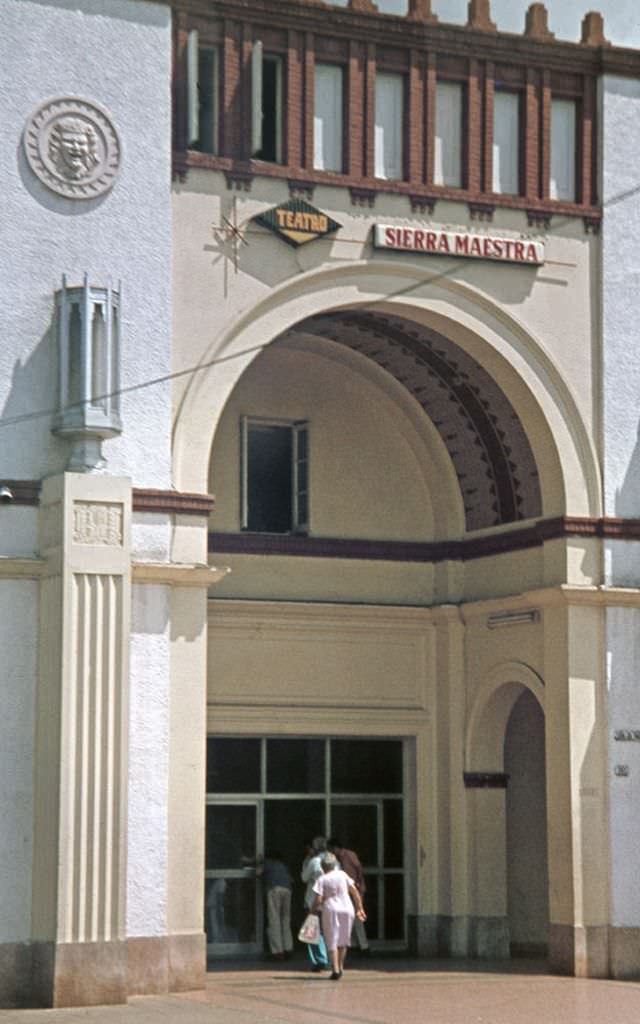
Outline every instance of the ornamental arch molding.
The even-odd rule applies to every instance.
[[[210,329],[199,341],[201,359],[180,400],[173,432],[174,485],[182,490],[205,491],[214,433],[227,400],[242,374],[264,348],[299,327],[328,336],[332,323],[349,321],[351,336],[364,324],[373,334],[394,333],[394,366],[388,372],[405,375],[397,365],[399,351],[407,366],[420,355],[414,347],[425,343],[430,352],[420,373],[435,373],[434,395],[442,382],[449,397],[445,404],[457,417],[458,437],[474,445],[480,420],[496,428],[483,436],[493,442],[503,464],[514,461],[499,498],[517,509],[520,466],[509,456],[513,449],[504,427],[512,412],[519,425],[520,454],[530,445],[530,464],[539,475],[539,509],[531,515],[600,515],[600,489],[596,456],[575,401],[561,373],[543,346],[515,319],[481,293],[457,281],[435,277],[415,267],[388,262],[361,263],[303,274],[269,293],[266,298],[212,336]],[[536,502],[529,500],[514,515],[499,513],[484,527],[528,517]],[[477,366],[483,378],[478,394],[473,392],[479,381],[468,381],[469,367]],[[497,415],[486,387],[501,395],[501,415]],[[477,520],[467,514],[467,529],[480,528]],[[454,459],[456,438],[449,438],[449,455]],[[481,439],[477,447],[480,463],[486,455]],[[464,402],[458,401],[469,382]],[[476,416],[467,415],[474,404]],[[530,477],[526,482],[531,499]],[[384,356],[377,361],[384,368]]]
[[[505,661],[495,666],[484,679],[474,699],[468,723],[465,747],[465,770],[469,772],[502,772],[504,768],[504,742],[509,718],[517,701],[524,691],[528,690],[534,695],[544,714],[545,704],[545,691],[542,679],[534,670],[524,663],[516,661]]]

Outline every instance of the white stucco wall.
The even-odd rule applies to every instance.
[[[612,881],[611,891],[612,911],[612,925],[621,927],[640,926],[640,879],[638,875],[638,851],[640,847],[640,743],[614,740],[615,730],[640,730],[640,691],[638,687],[638,665],[640,661],[640,609],[618,608],[607,610],[607,664],[610,710],[609,765]],[[626,766],[629,775],[615,775],[615,766]]]
[[[126,388],[170,371],[170,217],[169,213],[170,143],[170,13],[167,5],[126,0],[80,0],[76,3],[0,0],[0,58],[3,114],[0,125],[0,190],[4,198],[0,238],[0,419],[50,409],[55,402],[55,354],[51,328],[54,294],[65,271],[71,284],[79,283],[85,269],[94,283],[123,280],[122,386]],[[29,116],[45,99],[71,95],[96,101],[108,110],[121,137],[123,152],[121,173],[112,190],[98,199],[74,202],[50,192],[32,173],[23,154],[22,133]],[[170,481],[169,385],[159,385],[122,396],[123,436],[104,445],[111,474],[130,475],[138,486],[167,487]],[[1,429],[0,475],[10,478],[38,478],[65,466],[69,446],[50,435],[50,418],[45,416]]]
[[[640,261],[637,248],[640,219],[637,154],[640,150],[640,82],[608,76],[602,83],[603,140],[602,145],[604,218],[603,225],[603,467],[605,515],[637,518],[640,514],[640,446],[638,436],[640,424],[640,347],[638,336],[640,317]],[[612,876],[612,924],[619,926],[640,926],[640,888],[636,869],[640,832],[640,744],[614,741],[614,730],[640,728],[640,700],[637,684],[638,640],[640,633],[640,614],[632,608],[607,609],[606,645],[609,706],[609,774]],[[611,541],[607,545],[605,571],[607,582],[625,587],[640,585],[640,552],[637,544]],[[628,777],[614,775],[615,765],[628,765]]]
[[[169,593],[167,586],[135,585],[133,589],[130,658],[130,719],[127,913],[127,935],[132,936],[149,936],[165,934],[167,925],[167,840],[169,745],[169,660],[170,656]]]
[[[640,320],[640,261],[637,244],[640,227],[640,196],[637,155],[640,150],[640,82],[608,76],[604,79],[602,93],[603,121],[603,199],[605,210],[602,234],[604,406],[604,470],[605,514],[615,516],[638,516],[640,512],[640,448],[638,440],[640,421],[640,346],[638,342],[638,324]],[[630,572],[629,552],[611,567],[615,578]],[[634,570],[636,585],[640,578],[635,565]]]
[[[36,646],[34,642],[38,613],[37,583],[30,581],[14,581],[0,580],[0,646],[1,658],[0,683],[0,943],[25,941],[30,937],[31,911],[32,831],[33,805],[32,763],[34,718],[34,683],[36,667]],[[3,527],[3,510],[0,508],[0,532]]]

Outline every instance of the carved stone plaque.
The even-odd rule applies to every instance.
[[[53,192],[71,199],[91,199],[108,191],[114,183],[120,168],[122,151],[119,136],[108,113],[94,102],[74,97],[62,97],[46,101],[34,111],[28,121],[24,133],[24,144],[27,160],[34,174]]]
[[[73,512],[73,543],[83,545],[93,545],[122,547],[123,542],[123,504],[102,502],[92,503],[79,501],[74,503]]]

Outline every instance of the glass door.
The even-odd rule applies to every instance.
[[[205,908],[205,926],[208,954],[221,956],[257,953],[259,949],[258,938],[262,932],[262,906],[258,899],[255,861],[259,846],[259,821],[257,800],[229,803],[208,803],[206,807]]]
[[[397,948],[406,944],[404,827],[403,744],[401,739],[306,737],[208,737],[206,817],[205,924],[209,956],[251,955],[260,953],[264,947],[264,893],[255,872],[256,860],[263,856],[281,858],[288,867],[293,880],[292,923],[295,932],[304,915],[304,886],[299,877],[306,844],[316,835],[333,836],[359,856],[364,868],[366,884],[367,933],[376,948]]]
[[[362,797],[356,798],[334,799],[331,806],[331,831],[347,849],[355,849],[363,865],[366,889],[364,902],[368,917],[366,926],[368,938],[379,946],[406,945],[404,868],[403,859],[403,808],[401,799]]]

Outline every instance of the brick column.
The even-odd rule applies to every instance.
[[[524,108],[524,186],[527,199],[536,200],[540,197],[540,133],[541,119],[538,86],[539,80],[538,73],[532,69],[527,69]]]

